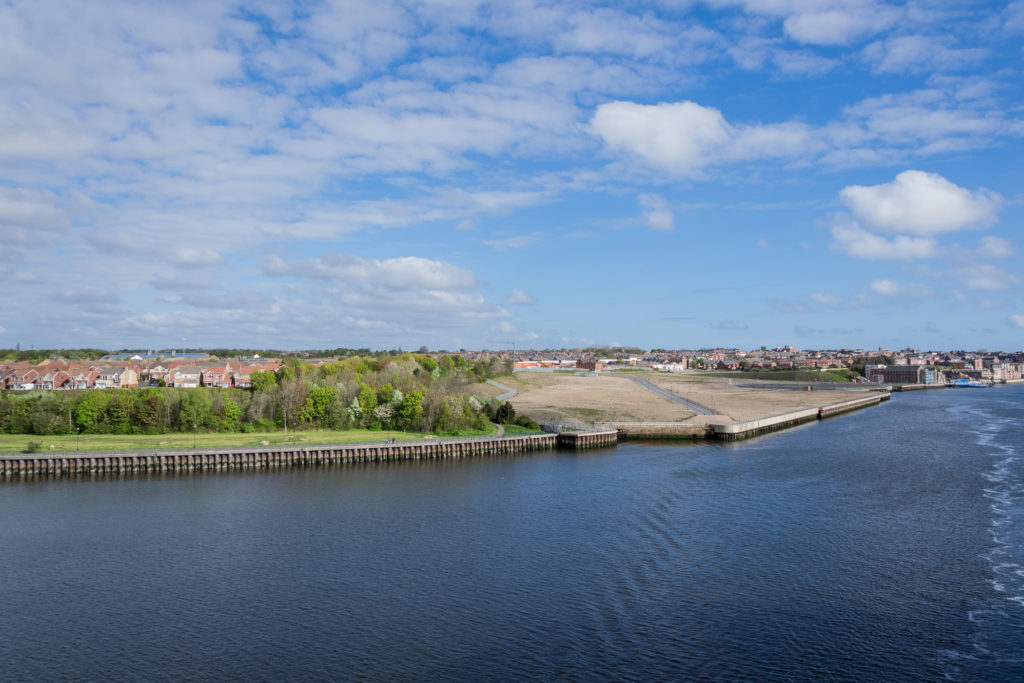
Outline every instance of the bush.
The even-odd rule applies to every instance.
[[[43,451],[43,443],[40,441],[29,441],[26,448],[24,452],[29,453],[35,453]]]
[[[524,415],[520,415],[515,418],[513,423],[528,429],[535,430],[540,430],[540,426],[537,422],[530,418]]]

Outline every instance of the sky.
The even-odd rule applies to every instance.
[[[1024,349],[1024,73],[1024,2],[888,2],[880,0],[664,0],[660,2],[480,0],[301,2],[0,0],[0,347],[198,348],[566,348],[591,346],[987,349]]]

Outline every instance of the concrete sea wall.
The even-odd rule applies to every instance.
[[[712,438],[719,440],[738,440],[776,431],[807,422],[823,419],[851,411],[875,405],[890,398],[889,392],[879,392],[868,396],[842,401],[816,408],[810,408],[739,423],[712,426]]]
[[[823,419],[851,411],[877,404],[890,398],[889,392],[877,392],[870,395],[836,402],[825,406],[807,408],[739,423],[705,425],[686,423],[625,423],[616,425],[621,439],[690,439],[737,440],[776,431],[807,422]]]

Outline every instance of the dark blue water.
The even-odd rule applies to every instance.
[[[1023,387],[915,392],[858,413],[733,445],[627,445],[588,454],[552,453],[525,457],[148,479],[53,480],[0,484],[0,680],[512,680],[1023,680],[1024,661],[1024,391]]]

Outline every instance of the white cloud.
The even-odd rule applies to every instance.
[[[620,101],[599,105],[590,124],[591,132],[602,138],[610,149],[630,152],[641,157],[654,165],[684,174],[693,174],[716,160],[718,152],[731,136],[730,127],[719,110],[702,106],[691,101],[646,105]]]
[[[742,321],[730,320],[723,320],[714,325],[714,328],[719,330],[740,331],[748,329],[748,324]]]
[[[349,283],[353,282],[375,287],[404,290],[421,289],[436,291],[471,290],[478,286],[477,279],[472,272],[449,263],[417,257],[401,257],[381,260],[366,259],[343,253],[333,253],[324,256],[288,263],[277,257],[271,257],[265,265],[264,270],[267,274],[276,276],[285,275],[302,279],[328,280]]]
[[[895,19],[895,14],[878,6],[873,7],[865,3],[865,6],[852,9],[835,9],[797,14],[786,19],[783,24],[785,32],[795,40],[804,43],[819,45],[844,45],[887,28]]]
[[[899,174],[892,182],[874,186],[848,186],[839,193],[842,201],[863,221],[875,229],[887,232],[908,233],[925,236],[985,225],[994,222],[1001,200],[999,196],[984,190],[973,192],[957,186],[939,175],[909,169]]]
[[[833,247],[854,257],[866,260],[910,260],[935,256],[937,244],[934,239],[899,235],[891,240],[867,231],[855,224],[849,224],[832,227]]]
[[[870,282],[869,289],[877,294],[885,296],[892,296],[898,294],[902,288],[898,283],[888,279],[881,279]]]
[[[1003,269],[991,264],[972,264],[960,267],[954,270],[954,274],[958,277],[967,288],[977,290],[1001,291],[1009,289],[1018,282],[1018,278],[1014,275]]]
[[[499,249],[516,249],[529,247],[538,243],[541,239],[539,235],[535,234],[519,235],[506,238],[491,240],[483,240],[482,243],[488,246]]]
[[[845,45],[884,30],[899,20],[901,13],[898,9],[886,3],[873,0],[706,0],[709,4],[722,6],[739,5],[751,13],[781,19],[783,29],[790,38],[799,42],[816,45]]]
[[[218,252],[207,249],[191,248],[179,248],[170,253],[169,260],[174,264],[184,267],[205,267],[222,265],[227,262]]]
[[[504,302],[508,305],[533,305],[537,302],[532,296],[520,290],[513,290],[509,297]]]
[[[997,259],[1003,259],[1013,254],[1016,250],[1013,244],[1006,239],[994,236],[988,236],[979,240],[977,252],[982,258]]]
[[[874,293],[882,296],[889,297],[899,296],[913,298],[924,298],[932,295],[932,290],[928,287],[919,283],[899,283],[889,279],[880,279],[872,281],[869,285],[869,289]]]
[[[626,152],[639,157],[653,166],[686,176],[698,176],[707,166],[743,160],[777,157],[795,157],[818,146],[809,127],[798,122],[732,126],[718,109],[703,106],[691,101],[648,105],[619,101],[600,105],[591,120],[589,130],[602,139],[610,150]]]
[[[865,47],[864,55],[875,64],[875,69],[880,72],[911,72],[948,69],[960,66],[965,63],[980,60],[986,55],[983,49],[957,49],[950,47],[950,39],[933,36],[917,35],[894,36]]]
[[[832,307],[840,307],[843,303],[843,299],[835,295],[818,292],[813,292],[810,296],[811,300],[816,303],[819,304]]]
[[[674,216],[665,198],[659,195],[653,194],[647,194],[638,196],[638,201],[642,207],[646,208],[645,220],[648,225],[655,230],[664,232],[673,230],[675,226]]]
[[[1024,314],[1015,314],[1010,316],[1009,317],[1009,322],[1012,326],[1020,328],[1024,328]]]

